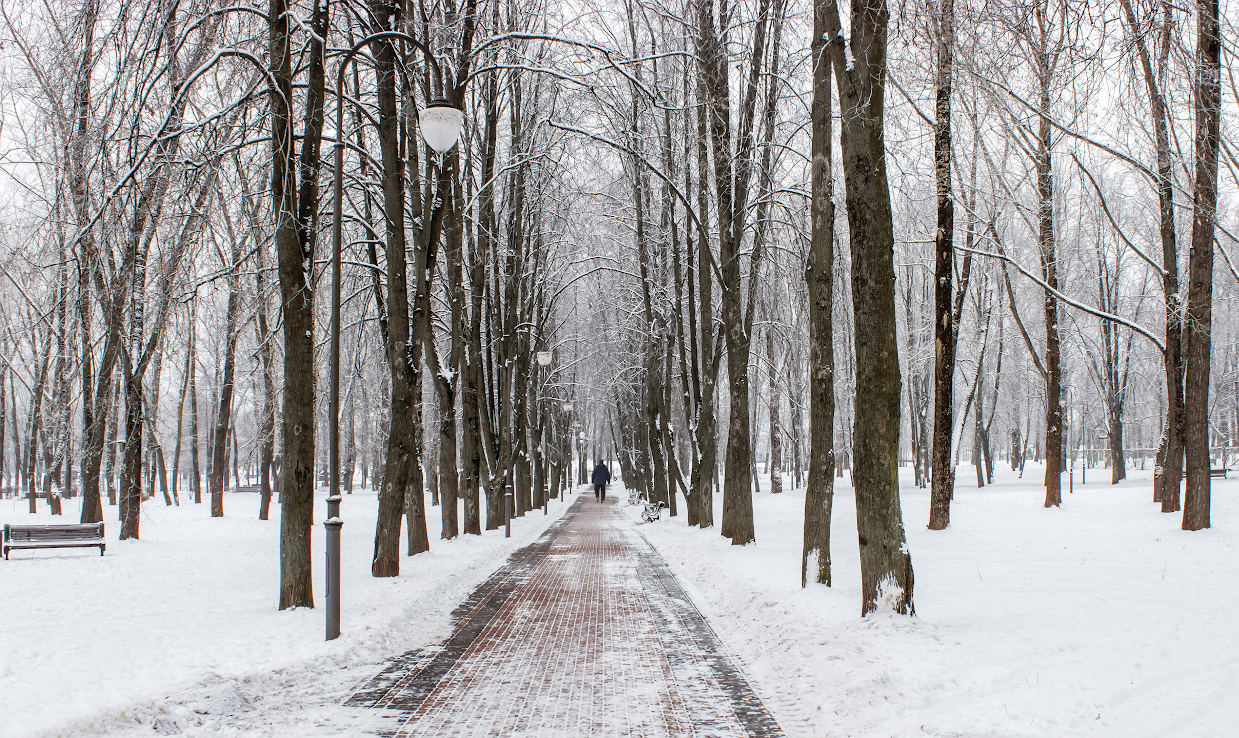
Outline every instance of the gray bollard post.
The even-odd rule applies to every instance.
[[[511,520],[513,516],[513,511],[514,495],[512,485],[509,483],[505,485],[505,538],[510,537],[511,531]]]
[[[327,511],[327,518],[339,518],[339,508],[342,500],[342,496],[336,494],[328,497],[326,500],[328,508]]]
[[[327,583],[326,588],[326,640],[333,640],[339,637],[341,630],[341,604],[340,593],[341,571],[340,560],[342,520],[336,514],[324,521],[326,532]],[[335,512],[338,512],[339,498],[335,497]],[[329,498],[329,511],[333,498]]]

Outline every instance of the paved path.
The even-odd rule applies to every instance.
[[[657,552],[644,539],[613,497],[601,505],[585,494],[538,541],[518,552],[455,612],[455,633],[440,647],[404,654],[348,701],[349,705],[386,709],[392,717],[389,736],[524,736],[582,738],[597,736],[668,737],[778,736],[782,733]]]

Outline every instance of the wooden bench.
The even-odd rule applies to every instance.
[[[3,556],[8,561],[10,551],[20,549],[38,549],[84,547],[98,547],[102,557],[105,549],[104,524],[100,522],[91,524],[21,525],[5,524],[3,528]]]
[[[1225,468],[1210,468],[1210,478],[1217,478],[1226,479],[1228,470]]]

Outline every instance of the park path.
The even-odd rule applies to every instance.
[[[588,736],[675,737],[782,736],[780,730],[658,553],[645,540],[614,497],[601,504],[583,494],[564,516],[537,541],[516,553],[456,610],[453,636],[438,647],[403,654],[348,701],[348,706],[381,708],[390,718],[386,736],[537,736],[541,738],[584,738]]]

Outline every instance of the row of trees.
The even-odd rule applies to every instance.
[[[199,500],[205,472],[214,515],[224,515],[224,490],[246,464],[260,488],[260,517],[279,493],[282,552],[281,607],[312,606],[310,528],[331,426],[342,435],[344,480],[380,490],[372,574],[398,575],[401,556],[428,550],[426,495],[440,508],[444,538],[501,526],[507,483],[521,515],[571,483],[570,454],[616,459],[627,482],[741,546],[755,540],[752,497],[764,457],[772,490],[806,484],[802,581],[829,584],[833,479],[850,467],[856,492],[864,610],[912,611],[913,576],[898,498],[901,455],[931,492],[930,528],[947,526],[957,463],[970,447],[979,485],[991,482],[996,459],[1045,458],[1045,505],[1060,505],[1064,451],[1104,428],[1115,482],[1123,477],[1131,435],[1156,450],[1156,501],[1176,512],[1185,468],[1184,528],[1208,526],[1209,436],[1235,432],[1221,392],[1239,369],[1234,352],[1214,353],[1212,260],[1238,163],[1221,129],[1237,98],[1216,0],[1183,9],[1161,0],[856,3],[850,11],[816,0],[809,13],[782,0],[599,3],[578,8],[488,0],[427,4],[272,0],[267,6],[87,0],[64,8],[8,2],[1,7],[10,71],[4,80],[7,298],[15,305],[1,340],[0,456],[59,511],[59,495],[81,491],[83,521],[99,520],[113,486],[124,539],[139,537],[141,501],[159,489],[176,505],[183,476]],[[329,304],[315,295],[332,275],[323,234],[342,232],[341,416],[331,417],[325,402]],[[466,112],[460,145],[442,157],[421,146],[417,111],[439,96]],[[332,147],[342,148],[343,220],[331,221]],[[352,67],[340,62],[362,39],[391,30],[426,40],[439,64],[392,34],[363,43]]]

